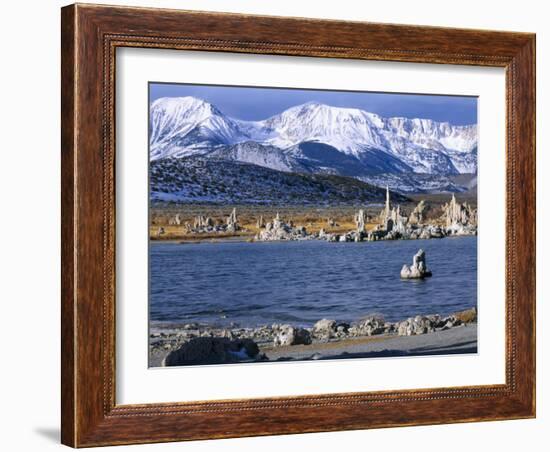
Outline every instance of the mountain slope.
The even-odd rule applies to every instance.
[[[405,194],[450,193],[465,192],[475,190],[477,187],[476,181],[478,176],[471,174],[449,175],[434,175],[417,173],[397,174],[384,173],[380,174],[361,176],[359,179],[374,185],[383,187],[388,186],[392,190]]]
[[[361,148],[361,153],[357,156],[348,154],[341,152],[333,146],[321,142],[305,141],[285,150],[285,153],[292,155],[296,160],[309,168],[311,172],[324,172],[352,176],[358,176],[366,174],[374,174],[384,172],[394,172],[398,173],[407,172],[412,172],[412,168],[405,164],[400,160],[376,148]]]
[[[291,155],[281,152],[280,149],[273,146],[260,144],[253,141],[248,141],[236,144],[231,146],[219,147],[207,154],[207,156],[219,159],[249,163],[281,171],[292,172],[313,172],[305,165]]]
[[[248,163],[231,161],[208,157],[193,156],[182,158],[167,158],[151,162],[150,177],[151,201],[204,202],[219,203],[223,202],[255,204],[259,203],[280,204],[345,204],[383,202],[385,198],[385,190],[350,177],[321,174],[304,174],[283,172]],[[398,202],[408,201],[406,197],[392,192],[392,199]]]

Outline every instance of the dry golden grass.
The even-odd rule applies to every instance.
[[[367,216],[367,230],[373,229],[378,223],[378,217],[383,205],[367,206],[285,206],[247,205],[229,205],[225,206],[190,204],[168,204],[164,205],[154,205],[151,209],[150,239],[155,240],[203,240],[224,239],[240,237],[251,239],[260,231],[256,224],[261,217],[264,223],[271,221],[278,213],[285,222],[291,222],[296,226],[305,226],[308,232],[315,233],[323,229],[329,233],[344,233],[355,229],[354,216],[360,208],[364,210]],[[215,224],[224,224],[234,206],[237,210],[238,223],[243,229],[235,233],[188,233],[186,223],[193,227],[195,217],[201,215],[212,218]],[[441,203],[435,204],[429,203],[433,205],[428,217],[432,223],[439,223],[438,219],[441,214]],[[401,206],[403,214],[409,214],[417,203],[410,203]],[[169,225],[170,220],[177,214],[181,215],[181,225]],[[161,226],[165,233],[159,236],[158,231]]]
[[[221,232],[203,233],[199,234],[193,233],[188,233],[183,230],[181,226],[176,226],[173,228],[180,228],[180,230],[174,229],[159,236],[158,233],[158,227],[154,228],[150,228],[150,240],[173,240],[192,241],[211,240],[228,239],[240,237],[248,238],[252,236],[247,232],[227,233]]]
[[[308,232],[315,233],[323,229],[327,232],[336,233],[342,233],[355,229],[354,216],[358,209],[349,207],[340,208],[321,208],[305,207],[301,209],[296,207],[283,207],[279,209],[265,206],[252,207],[248,206],[236,206],[239,225],[244,228],[236,233],[189,233],[185,224],[193,225],[196,216],[201,215],[212,218],[215,224],[224,224],[233,206],[222,208],[209,206],[183,205],[178,208],[171,207],[152,210],[149,231],[151,240],[200,240],[223,239],[238,237],[251,238],[260,232],[257,224],[261,217],[265,224],[272,220],[278,213],[285,222],[291,222],[296,226],[305,226]],[[180,215],[181,225],[169,225],[170,221],[176,214]],[[368,229],[373,228],[377,223],[371,222],[366,225]],[[165,232],[159,236],[158,231],[161,226]],[[372,215],[377,215],[379,208],[373,210]]]

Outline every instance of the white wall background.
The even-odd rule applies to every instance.
[[[28,0],[24,2],[5,2],[2,6],[0,92],[1,156],[0,175],[2,220],[0,224],[0,295],[1,345],[2,369],[0,373],[0,444],[4,451],[43,451],[59,449],[59,392],[60,342],[59,338],[60,246],[59,71],[59,9],[65,2]],[[538,128],[538,299],[538,418],[532,420],[391,429],[138,446],[120,447],[115,450],[196,451],[233,451],[326,450],[408,448],[441,448],[447,451],[482,450],[516,451],[531,448],[542,450],[543,431],[550,429],[549,354],[549,334],[543,329],[544,319],[550,316],[550,308],[543,298],[549,287],[549,280],[543,276],[549,269],[542,252],[550,249],[548,235],[542,226],[550,223],[548,209],[550,180],[543,177],[550,164],[547,151],[550,143],[542,125],[549,122],[550,38],[545,3],[537,0],[495,1],[464,0],[452,3],[435,0],[376,2],[360,2],[356,0],[312,1],[281,0],[269,2],[258,0],[157,0],[112,0],[118,4],[371,21],[537,32]]]

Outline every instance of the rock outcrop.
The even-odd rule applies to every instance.
[[[196,217],[195,216],[194,222],[193,229],[197,231],[208,230],[206,229],[211,228],[215,225],[214,224],[213,220],[209,217],[203,216],[204,215],[200,215]]]
[[[231,213],[228,217],[226,221],[226,231],[229,232],[235,232],[239,230],[240,228],[238,222],[236,210],[234,207]]]
[[[172,329],[150,332],[150,352],[155,355],[164,357],[162,365],[169,366],[263,361],[269,358],[260,352],[260,347],[279,347],[315,344],[373,336],[407,336],[420,335],[447,330],[467,324],[477,324],[477,308],[470,309],[445,316],[437,315],[418,315],[401,321],[387,322],[381,315],[370,315],[350,324],[345,322],[328,319],[322,319],[311,327],[275,324],[255,327],[219,327],[204,325],[195,322],[178,326]]]
[[[401,270],[400,276],[404,279],[421,279],[432,276],[432,272],[427,269],[425,253],[421,248],[413,257],[413,264],[409,266],[405,264],[404,265]]]
[[[216,222],[210,217],[200,215],[194,218],[193,226],[191,229],[190,225],[186,224],[186,232],[195,233],[233,233],[241,230],[237,217],[236,209],[234,207],[232,211],[226,219],[225,222],[221,221]]]
[[[454,194],[453,194],[450,202],[443,206],[443,211],[442,220],[444,220],[446,229],[448,234],[457,235],[475,235],[477,232],[477,210],[473,208],[467,203],[458,203]]]
[[[270,222],[266,223],[265,227],[255,238],[256,240],[261,241],[295,240],[302,240],[314,238],[311,234],[308,234],[306,228],[303,226],[294,226],[293,222],[285,223],[280,217],[279,213],[277,213],[275,218]]]
[[[475,306],[474,308],[468,309],[463,311],[457,312],[452,316],[464,323],[470,323],[477,322],[477,309]]]
[[[354,217],[354,221],[356,225],[356,232],[359,234],[363,234],[365,231],[366,221],[366,217],[365,213],[363,209],[360,209],[356,214]]]
[[[402,322],[397,325],[397,334],[401,336],[407,336],[425,334],[436,331],[436,325],[437,321],[436,319],[424,316],[416,316],[416,317],[408,319]]]
[[[315,323],[312,330],[312,333],[315,338],[323,340],[327,340],[335,336],[336,332],[337,324],[335,320],[326,319],[322,319]]]
[[[243,339],[233,340],[228,338],[218,337],[198,337],[190,340],[177,349],[170,352],[164,359],[162,363],[163,366],[174,366],[200,364],[219,364],[232,363],[246,361],[253,361],[259,359],[259,349],[257,344],[251,339]]]
[[[276,325],[273,329],[274,334],[273,343],[274,346],[308,345],[312,343],[311,334],[308,330],[300,327],[294,327],[290,325]]]
[[[359,336],[369,336],[376,335],[393,332],[394,328],[393,324],[386,322],[383,317],[379,316],[369,316],[362,319],[358,322],[351,325],[348,332],[350,336],[354,337]]]
[[[458,204],[454,195],[449,203],[444,205],[444,215],[436,222],[428,223],[426,216],[431,207],[422,199],[408,216],[403,213],[400,206],[392,207],[390,200],[390,192],[387,188],[385,206],[378,216],[379,223],[372,230],[367,230],[367,222],[368,218],[365,210],[359,209],[353,217],[356,229],[345,232],[328,232],[322,227],[318,233],[308,233],[304,226],[295,226],[292,221],[286,222],[282,220],[278,213],[274,219],[263,226],[263,216],[256,222],[260,231],[254,239],[260,241],[293,240],[318,239],[333,242],[354,242],[388,240],[409,240],[442,238],[452,235],[475,235],[477,231],[477,212],[466,203]],[[330,217],[327,222],[330,228],[337,224]]]
[[[421,200],[414,209],[409,216],[408,223],[411,224],[423,224],[426,219],[426,214],[430,208],[425,202],[424,200]]]
[[[381,212],[379,216],[381,226],[388,232],[392,231],[395,228],[403,228],[407,221],[406,217],[401,216],[400,206],[395,207],[391,207],[389,187],[386,187],[386,200],[384,209]]]
[[[171,225],[181,225],[182,221],[180,214],[176,214],[175,216],[169,219],[168,224]]]
[[[426,334],[438,331],[444,331],[454,327],[462,325],[464,322],[455,315],[451,315],[446,317],[442,317],[436,314],[436,315],[421,316],[421,315],[409,318],[397,324],[396,327],[397,334],[401,336],[406,336]],[[474,320],[470,320],[468,323],[474,322]]]
[[[378,231],[383,233],[378,235],[379,237],[383,237],[386,239],[392,239],[403,238],[402,236],[406,233],[407,229],[408,218],[402,215],[400,206],[395,207],[391,207],[389,187],[386,187],[386,202],[384,208],[379,215],[380,225]]]

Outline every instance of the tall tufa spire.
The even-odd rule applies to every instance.
[[[389,213],[390,209],[390,198],[389,187],[387,184],[386,189],[386,212]]]

